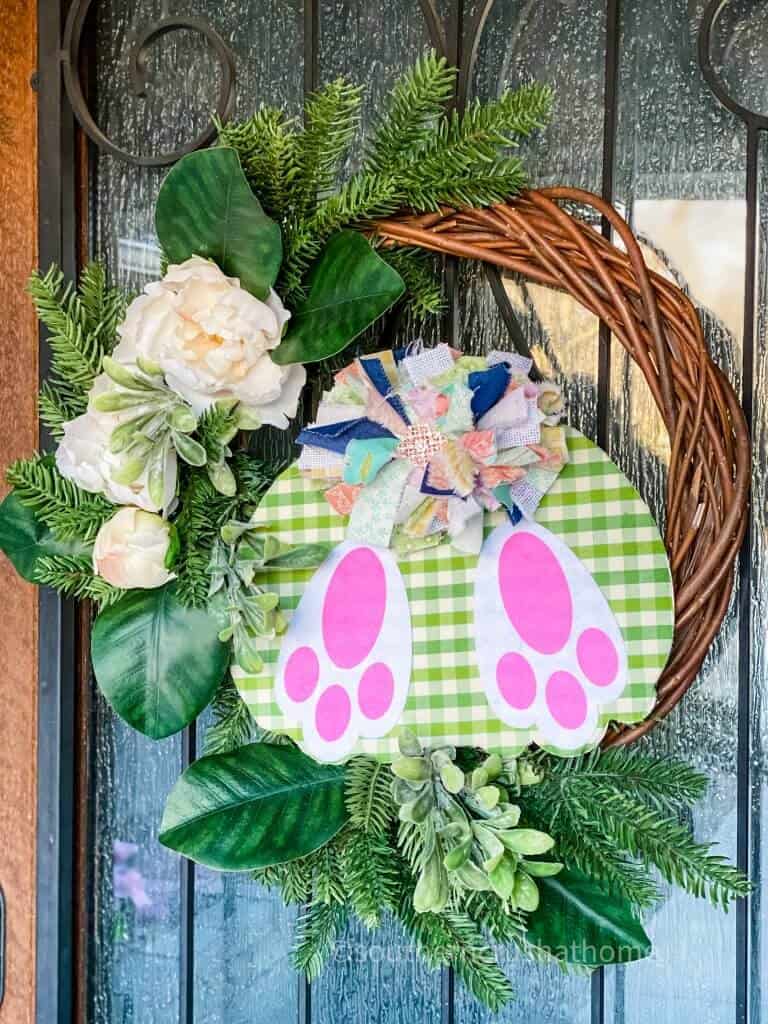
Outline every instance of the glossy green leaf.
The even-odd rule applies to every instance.
[[[206,866],[221,870],[251,870],[304,856],[327,842],[342,828],[347,816],[344,797],[344,769],[339,766],[317,763],[293,746],[253,743],[228,753],[204,757],[194,762],[177,781],[168,798],[161,826],[160,841],[165,845]]]
[[[138,731],[154,739],[163,738],[179,731],[195,719],[211,700],[228,666],[229,648],[217,639],[221,624],[205,610],[185,607],[176,596],[175,583],[161,588],[132,591],[98,616],[92,629],[91,650],[94,672],[100,689],[119,716]]]
[[[260,299],[266,298],[276,278],[282,258],[281,230],[278,224],[266,215],[247,182],[235,149],[218,147],[192,153],[182,158],[167,175],[160,188],[155,211],[156,230],[161,246],[171,263],[179,263],[194,255],[212,259],[227,275],[238,277],[243,287]]]
[[[7,556],[18,573],[25,579],[35,583],[35,569],[39,558],[54,555],[90,555],[93,546],[77,540],[63,541],[58,540],[48,527],[36,517],[34,511],[20,501],[13,491],[0,504],[0,548]]]
[[[310,272],[306,298],[293,313],[283,341],[272,353],[273,360],[280,364],[316,362],[336,354],[387,311],[404,292],[405,286],[399,274],[378,256],[363,235],[353,230],[345,230],[332,237]]]
[[[651,942],[627,900],[606,890],[602,885],[574,869],[566,869],[553,877],[539,877],[536,881],[541,897],[539,908],[529,917],[527,937],[534,944],[547,950],[560,960],[594,967],[609,964],[630,962],[648,956],[651,950]]]

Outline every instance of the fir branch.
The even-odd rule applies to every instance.
[[[667,881],[676,884],[695,896],[708,898],[712,903],[727,910],[731,900],[750,894],[751,885],[741,872],[723,857],[712,853],[710,845],[697,843],[685,826],[626,794],[615,794],[607,800],[594,806],[592,810],[592,818],[605,835],[610,837],[631,855],[653,864]]]
[[[31,458],[14,462],[7,470],[6,477],[22,503],[33,509],[39,519],[52,529],[58,538],[64,540],[73,539],[92,540],[103,523],[114,515],[115,507],[100,495],[84,491],[61,475],[50,456],[39,454]]]
[[[400,884],[398,865],[399,859],[383,835],[374,834],[352,827],[345,836],[341,851],[341,864],[343,884],[349,904],[362,923],[368,928],[375,928],[380,925],[383,912],[394,907],[398,899]]]
[[[342,228],[392,213],[404,202],[405,194],[402,184],[390,175],[358,174],[342,185],[337,192],[319,202],[315,214],[301,221],[286,241],[286,250],[277,289],[286,301],[301,294],[303,278],[331,235]]]
[[[305,102],[305,118],[304,131],[297,136],[297,158],[298,170],[295,183],[295,212],[300,216],[314,210],[319,195],[333,189],[340,161],[354,137],[358,125],[362,89],[352,85],[340,76],[310,95]]]
[[[708,785],[707,776],[681,761],[647,754],[634,748],[614,748],[606,751],[597,750],[578,758],[546,758],[545,780],[537,792],[539,796],[546,794],[554,785],[556,794],[562,786],[575,786],[588,791],[591,799],[598,799],[604,794],[630,792],[660,808],[676,809],[682,806],[690,806],[703,797]]]
[[[238,153],[242,167],[251,187],[261,202],[267,214],[281,222],[288,217],[295,199],[295,188],[300,169],[297,160],[297,138],[294,121],[287,118],[281,109],[264,106],[245,122],[230,122],[218,125],[218,144],[234,148]]]
[[[315,900],[327,904],[334,903],[345,904],[345,894],[340,863],[342,840],[340,836],[335,838],[317,850],[311,856],[311,865],[313,869],[313,891]]]
[[[113,604],[123,596],[124,591],[114,587],[98,575],[94,574],[90,558],[84,556],[52,555],[41,557],[37,560],[35,568],[35,579],[38,584],[50,586],[66,596],[78,599],[89,599],[95,601],[101,608]]]
[[[378,123],[367,149],[366,170],[376,173],[388,173],[397,163],[415,158],[431,137],[434,123],[453,94],[457,70],[449,65],[444,57],[438,58],[435,51],[429,51],[418,59],[414,65],[396,83],[391,93],[387,107]]]
[[[40,419],[48,428],[52,436],[56,439],[62,438],[64,431],[64,425],[82,412],[82,407],[72,403],[49,382],[45,381],[40,390],[38,398],[38,410]]]
[[[395,817],[395,807],[391,797],[391,770],[385,763],[361,756],[354,758],[347,763],[345,774],[345,799],[351,825],[362,832],[382,835],[386,833]]]
[[[255,724],[249,708],[240,695],[230,675],[226,674],[211,704],[215,722],[206,731],[203,750],[204,755],[227,753],[250,742],[254,738]]]
[[[338,903],[314,902],[308,906],[300,916],[297,924],[296,941],[292,953],[292,959],[295,967],[305,973],[310,980],[318,976],[332,952],[339,932],[346,920],[347,914],[345,907]]]
[[[120,290],[107,287],[103,266],[93,262],[84,269],[77,289],[72,284],[64,285],[63,273],[53,265],[46,274],[33,273],[28,283],[28,289],[39,318],[49,331],[48,341],[52,357],[50,377],[42,402],[55,427],[61,427],[60,415],[66,412],[69,419],[86,411],[89,390],[100,370],[103,358],[115,345],[117,328],[125,312],[125,298]],[[54,400],[57,410],[51,405]]]
[[[175,570],[177,577],[177,595],[184,605],[201,608],[207,601],[209,589],[209,569],[213,547],[219,537],[220,530],[224,523],[235,516],[237,505],[236,499],[221,495],[210,481],[205,469],[199,470],[190,469],[186,474],[186,482],[182,489],[180,501],[181,510],[176,522],[181,547]]]
[[[412,907],[412,892],[406,892],[397,907],[397,916],[431,967],[451,965],[470,992],[494,1013],[498,1012],[513,995],[510,983],[501,970],[494,954],[477,925],[467,914],[449,911],[438,914],[427,913],[417,914]]]
[[[406,302],[416,320],[423,320],[430,316],[441,314],[445,306],[444,302],[438,262],[434,254],[416,248],[404,246],[379,246],[377,250],[379,255],[401,275],[406,287]]]

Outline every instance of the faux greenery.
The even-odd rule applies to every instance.
[[[347,822],[329,844],[309,856],[264,867],[254,877],[279,890],[287,903],[302,904],[294,951],[295,964],[314,978],[327,960],[349,914],[356,916],[367,928],[377,927],[385,914],[393,915],[402,925],[430,966],[451,965],[472,993],[495,1013],[513,994],[496,958],[493,946],[513,944],[528,958],[555,962],[569,969],[630,961],[649,954],[650,944],[640,922],[641,911],[660,898],[654,874],[680,879],[685,888],[722,906],[750,891],[747,880],[704,845],[696,843],[678,816],[704,794],[706,778],[681,762],[621,749],[592,753],[585,759],[563,760],[541,753],[523,760],[503,759],[465,748],[456,757],[468,770],[461,771],[448,751],[423,751],[411,735],[404,738],[406,752],[394,768],[361,756],[349,761],[345,774]],[[429,760],[426,779],[407,779],[461,798],[469,821],[476,820],[478,792],[503,815],[502,787],[520,809],[519,824],[509,830],[526,844],[546,824],[552,839],[535,847],[547,851],[545,861],[523,854],[519,862],[535,879],[541,898],[527,911],[507,888],[500,893],[487,885],[477,890],[460,883],[453,869],[445,900],[425,907],[417,890],[422,882],[427,846],[414,821],[413,800],[401,803],[403,775],[425,775],[416,762]],[[636,828],[645,831],[639,807],[653,812],[655,829],[678,840],[674,847],[655,841],[640,847],[625,818],[606,817],[586,793],[591,787],[620,789],[635,809]],[[633,899],[591,854],[594,847],[612,851],[612,864],[624,864],[634,880]],[[581,791],[576,799],[584,814],[581,829],[575,837],[566,823],[574,805],[573,788]],[[567,866],[561,871],[551,869],[551,842],[553,854]],[[440,801],[438,797],[421,821],[429,821]],[[449,831],[445,839],[455,848],[459,835]],[[487,789],[499,789],[498,799]]]
[[[219,144],[236,149],[249,182],[267,212],[281,224],[285,256],[275,288],[290,304],[306,295],[308,272],[332,236],[346,227],[362,225],[407,206],[420,211],[436,210],[441,204],[482,206],[508,198],[527,182],[522,164],[513,151],[518,142],[546,123],[552,103],[549,89],[536,85],[525,86],[487,103],[474,102],[462,115],[449,107],[457,72],[433,52],[425,54],[395,85],[375,125],[358,170],[339,185],[339,170],[357,130],[360,92],[341,78],[328,84],[308,99],[303,125],[274,108],[262,107],[249,120],[220,126]],[[405,252],[378,250],[402,276],[410,288],[410,298],[419,314],[439,310],[439,285],[428,271],[429,261],[410,250]]]

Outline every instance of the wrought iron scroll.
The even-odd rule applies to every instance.
[[[64,33],[63,47],[60,56],[65,89],[76,118],[86,134],[100,149],[127,163],[140,166],[155,167],[171,165],[185,155],[208,144],[215,137],[216,127],[213,119],[197,136],[173,151],[152,155],[135,154],[123,149],[108,138],[95,121],[83,91],[79,70],[79,62],[84,26],[92,0],[75,0],[69,10]],[[192,31],[204,37],[213,51],[221,70],[221,80],[215,115],[223,122],[231,116],[234,103],[236,71],[233,52],[214,28],[204,18],[164,16],[141,31],[132,48],[129,59],[132,90],[137,97],[146,96],[148,58],[152,45],[163,36],[182,30]]]

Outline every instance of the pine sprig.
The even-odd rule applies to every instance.
[[[345,799],[351,825],[365,833],[384,835],[395,818],[395,807],[391,797],[391,770],[387,764],[365,757],[355,757],[347,763],[345,777]]]
[[[376,173],[388,173],[392,167],[405,159],[411,160],[429,143],[435,122],[452,96],[457,72],[443,57],[438,58],[434,51],[429,51],[418,59],[414,65],[395,84],[386,107],[367,148],[366,170]]]
[[[345,837],[342,847],[340,861],[344,888],[351,908],[362,923],[369,929],[379,927],[384,911],[390,910],[397,904],[400,888],[400,879],[392,849],[384,836],[352,828]]]
[[[471,993],[493,1012],[498,1012],[513,996],[512,986],[499,966],[494,954],[477,925],[466,913],[447,911],[438,915],[430,913],[418,914],[412,908],[412,893],[405,893],[397,908],[397,916],[427,962],[432,967],[450,965]]]
[[[218,540],[221,527],[236,514],[237,499],[221,495],[210,481],[205,470],[190,470],[186,476],[186,482],[181,491],[181,509],[176,524],[181,547],[175,569],[178,578],[177,595],[184,605],[201,608],[207,601],[209,590],[209,569],[213,547]]]
[[[100,495],[83,491],[59,473],[50,456],[37,455],[29,459],[20,460],[10,465],[6,473],[6,478],[20,500],[35,511],[37,517],[49,527],[61,540],[78,539],[88,541],[93,539],[103,523],[114,515],[115,507]]]
[[[295,967],[304,972],[310,980],[316,978],[325,965],[334,948],[338,935],[346,920],[347,914],[345,907],[338,903],[313,902],[301,914],[297,924],[296,943],[292,952],[292,959]]]
[[[406,286],[406,300],[414,317],[418,320],[423,320],[430,316],[439,314],[445,307],[441,280],[439,274],[437,259],[434,255],[423,250],[405,246],[384,247],[380,246],[377,251],[382,258],[400,274]]]
[[[339,77],[310,95],[305,102],[305,121],[303,133],[297,136],[297,159],[298,171],[295,182],[295,210],[300,215],[313,211],[319,195],[334,188],[340,162],[353,139],[358,126],[362,89]]]
[[[54,265],[44,274],[34,271],[28,283],[28,289],[39,318],[49,331],[48,342],[51,352],[50,377],[41,394],[41,408],[45,422],[55,433],[60,434],[64,423],[87,409],[88,393],[101,368],[103,357],[111,352],[117,338],[117,328],[124,315],[126,300],[122,291],[107,286],[104,269],[99,263],[91,263],[83,270],[78,287],[64,283],[64,274]]]
[[[35,568],[35,579],[38,584],[50,586],[66,596],[78,599],[89,599],[94,601],[102,608],[114,603],[123,596],[124,591],[111,585],[101,577],[94,573],[91,560],[86,556],[52,555],[38,558]]]
[[[295,199],[295,188],[300,169],[297,156],[297,136],[294,122],[280,109],[264,106],[245,122],[229,122],[224,125],[219,124],[219,144],[236,149],[242,166],[248,180],[268,215],[282,222],[288,217]]]
[[[227,753],[250,742],[254,738],[255,724],[249,708],[240,695],[230,675],[226,674],[211,704],[215,722],[206,731],[203,750],[204,755]]]
[[[661,812],[628,795],[617,794],[593,808],[593,818],[605,834],[615,837],[615,841],[631,854],[655,865],[663,877],[695,896],[708,898],[711,902],[727,910],[731,900],[750,894],[751,885],[741,872],[727,861],[725,857],[711,853],[710,845],[697,843],[685,826],[667,817]]]

